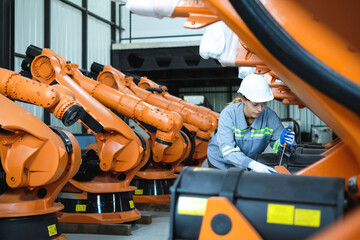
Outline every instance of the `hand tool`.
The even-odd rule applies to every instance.
[[[284,144],[284,145],[280,160],[279,165],[280,167],[281,165],[284,154],[285,150],[285,148],[287,145],[286,141]],[[292,131],[292,128],[288,128],[287,131]]]

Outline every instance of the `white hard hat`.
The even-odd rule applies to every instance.
[[[237,92],[242,94],[243,95],[248,99],[253,102],[266,102],[270,101],[274,99],[274,97],[270,88],[265,78],[262,76],[258,74],[252,74],[248,75],[243,79]]]

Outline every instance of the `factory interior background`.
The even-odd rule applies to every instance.
[[[168,93],[189,103],[209,109],[217,116],[230,102],[238,96],[238,89],[245,73],[255,72],[255,67],[223,66],[218,60],[211,58],[205,59],[200,56],[199,49],[206,28],[192,29],[184,27],[185,17],[171,17],[157,18],[138,15],[130,11],[122,1],[113,0],[0,0],[0,69],[6,69],[24,75],[23,71],[30,68],[30,64],[34,59],[35,55],[30,58],[29,48],[41,55],[41,49],[50,49],[56,54],[67,60],[66,64],[76,64],[83,75],[93,80],[98,76],[93,74],[97,64],[102,67],[110,65],[128,77],[146,77],[160,86],[165,86]],[[273,187],[275,193],[281,193],[281,181],[260,177],[262,182],[268,182],[272,187],[267,188],[256,184],[251,175],[244,174],[244,180],[248,181],[250,188],[239,189],[246,192],[243,198],[255,199],[259,196],[248,189],[254,187],[262,190],[261,194],[272,200],[259,198],[267,204],[267,217],[256,211],[262,211],[262,205],[237,203],[236,207],[242,208],[243,213],[255,227],[252,231],[260,233],[260,238],[254,235],[245,235],[247,239],[277,239],[278,235],[286,239],[300,239],[311,234],[319,227],[333,222],[345,212],[350,211],[358,204],[357,174],[348,173],[355,178],[345,179],[346,184],[339,178],[320,180],[311,187],[319,190],[312,198],[312,192],[307,187],[311,186],[315,179],[301,179],[302,183],[295,186],[301,193],[281,200],[271,197],[268,190]],[[172,205],[170,201],[150,203],[136,202],[130,201],[130,207],[140,218],[119,224],[119,229],[112,229],[110,217],[103,222],[109,220],[109,224],[93,227],[93,221],[89,224],[63,225],[63,234],[68,240],[117,239],[139,240],[144,239],[164,240],[169,239],[199,239],[199,233],[192,235],[201,222],[197,217],[205,215],[181,204],[180,199],[186,199],[199,206],[204,204],[192,198],[204,193],[194,193],[186,187],[185,183],[194,183],[194,189],[202,189],[202,180],[210,180],[211,172],[207,172],[209,166],[206,160],[202,159],[203,163],[196,167],[202,169],[191,172],[179,173],[182,178],[173,186],[174,182],[168,182],[162,177],[158,183],[154,180],[154,184],[164,184],[173,191],[172,201],[180,200]],[[325,145],[339,138],[335,132],[310,109],[301,104],[284,104],[283,99],[274,99],[267,104],[279,117],[284,126],[291,126],[295,132],[295,141],[300,147],[311,146],[320,147],[325,152]],[[82,150],[97,140],[93,135],[100,132],[99,139],[104,142],[117,130],[109,131],[110,135],[101,136],[104,124],[90,114],[74,124],[67,124],[43,107],[14,98],[15,103],[25,109],[46,125],[53,126],[57,135],[64,137],[56,127],[60,127],[75,136]],[[140,140],[135,152],[141,149],[144,159],[146,154],[157,163],[153,165],[142,165],[144,168],[158,166],[157,154],[146,149],[147,143],[142,136],[155,132],[159,129],[144,131],[140,125],[148,126],[149,122],[139,114],[139,119],[134,120],[112,109],[108,114],[114,114],[133,129]],[[132,199],[132,194],[144,194],[138,185],[138,192],[132,188],[131,196],[113,194],[107,189],[105,196],[95,193],[95,202],[100,213],[108,200],[114,202],[114,210],[117,202],[127,198]],[[304,218],[296,221],[296,215],[291,215],[288,223],[285,219],[287,215],[276,215],[287,210],[295,212],[299,210]],[[338,164],[319,172],[320,176],[334,177]],[[114,165],[112,175],[98,175],[103,179],[110,178],[116,175],[117,179],[123,180],[130,176],[116,173]],[[1,218],[6,219],[7,215],[2,213],[1,191],[0,196],[0,233],[8,227],[4,222],[1,228]],[[65,199],[70,199],[74,196],[85,197],[79,193],[67,195],[63,193],[64,198],[59,198],[57,202],[66,205]],[[260,223],[258,216],[265,216],[266,222],[275,225],[274,231]],[[159,143],[166,145],[166,136],[162,139],[153,140],[151,147],[155,149]],[[350,231],[354,235],[344,237],[344,239],[360,239],[360,232]],[[181,211],[171,214],[176,207],[187,209],[186,217],[181,216]],[[228,216],[226,216],[215,223],[223,223],[221,231],[227,227]],[[341,158],[354,159],[359,156],[345,149],[348,154]],[[160,166],[167,170],[173,170],[170,160]],[[56,227],[51,225],[47,230],[50,234],[57,235]],[[338,119],[331,121],[335,125],[346,125],[349,119],[335,123]],[[358,168],[345,167],[341,171],[357,172]],[[35,188],[30,187],[20,194],[20,199]],[[83,171],[96,175],[90,168],[95,167],[89,162],[89,167]],[[267,146],[265,153],[274,156],[274,150]],[[103,150],[111,152],[112,146],[104,144]],[[201,231],[200,239],[207,239],[210,235],[204,235],[205,230]],[[108,124],[121,128],[118,120]],[[39,191],[36,196],[43,199],[46,194]],[[193,2],[195,5],[202,1],[180,0],[180,2]],[[84,205],[76,205],[76,211],[81,212]],[[259,213],[255,218],[246,209],[250,210]],[[240,193],[231,193],[233,198],[242,197]],[[68,171],[74,167],[70,164],[63,168]],[[88,113],[96,109],[96,105],[89,107]],[[317,204],[321,205],[321,222],[318,208]],[[8,142],[4,140],[1,147],[8,146]],[[0,180],[6,183],[4,175],[0,175]],[[7,93],[8,88],[3,88],[1,94]],[[132,154],[121,153],[130,159]],[[206,193],[209,194],[206,188],[209,183],[203,185]],[[224,178],[229,177],[228,181],[233,181],[228,173]],[[277,201],[278,205],[271,205],[271,201]],[[354,196],[350,197],[347,191],[353,192]],[[188,215],[196,216],[194,222]],[[174,220],[184,224],[174,225]],[[4,80],[0,79],[0,84],[8,83]],[[48,82],[51,88],[57,84]],[[319,116],[330,109],[320,111]],[[76,183],[72,183],[75,188],[81,186]],[[27,224],[19,223],[20,229]],[[130,107],[124,105],[124,112]],[[128,109],[129,114],[137,112]],[[109,169],[104,164],[101,169]],[[0,172],[4,172],[5,167],[1,167]],[[223,186],[213,185],[223,190]],[[352,138],[347,138],[347,145]],[[3,161],[8,156],[2,155]],[[220,173],[213,178],[220,178]],[[75,115],[79,109],[73,110]],[[215,129],[210,136],[216,134]],[[90,156],[93,152],[85,152]],[[285,206],[292,206],[291,210]],[[357,118],[354,123],[359,123]],[[29,71],[27,76],[31,78]],[[120,200],[114,200],[120,196]],[[326,196],[321,195],[324,191]],[[314,102],[319,100],[314,98]]]

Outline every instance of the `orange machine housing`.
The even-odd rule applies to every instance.
[[[56,215],[64,206],[55,202],[56,197],[66,183],[75,175],[79,168],[81,157],[80,147],[74,136],[67,131],[56,127],[50,128],[29,112],[4,96],[5,95],[13,99],[21,100],[34,103],[52,110],[59,119],[66,117],[67,111],[77,105],[70,96],[66,96],[53,88],[22,77],[18,74],[4,69],[0,69],[0,95],[0,101],[2,108],[0,112],[0,152],[1,160],[0,179],[1,183],[0,202],[0,226],[3,239],[39,239],[44,236],[48,236],[48,239],[67,239],[61,232]],[[70,125],[77,121],[79,111],[74,111],[70,120],[66,122]],[[22,224],[21,231],[10,231],[17,228],[15,225]],[[39,231],[33,231],[34,227]]]
[[[150,154],[149,147],[149,142],[144,138],[143,144],[138,137],[130,127],[117,116],[87,93],[68,76],[69,67],[66,60],[49,49],[42,50],[34,46],[30,46],[27,51],[36,56],[31,63],[31,73],[34,79],[44,83],[51,83],[56,79],[60,84],[67,87],[71,90],[79,104],[83,107],[86,112],[81,119],[81,123],[95,136],[96,142],[89,147],[97,151],[99,161],[98,166],[98,172],[93,179],[86,181],[80,181],[71,179],[60,194],[58,200],[65,204],[65,212],[58,213],[59,221],[64,222],[93,223],[117,223],[133,221],[139,219],[141,215],[135,207],[132,198],[132,193],[136,188],[129,185],[136,172],[147,163]],[[90,208],[94,204],[99,204],[104,207],[100,211],[96,208]],[[113,201],[97,202],[103,198],[116,199]],[[117,206],[121,205],[120,209],[111,207],[107,208],[108,204]]]

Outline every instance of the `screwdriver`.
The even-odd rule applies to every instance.
[[[280,167],[281,165],[284,154],[285,150],[285,148],[287,145],[286,141],[284,144],[284,145],[280,160],[279,165]],[[291,131],[292,129],[293,128],[288,128],[287,131]]]

